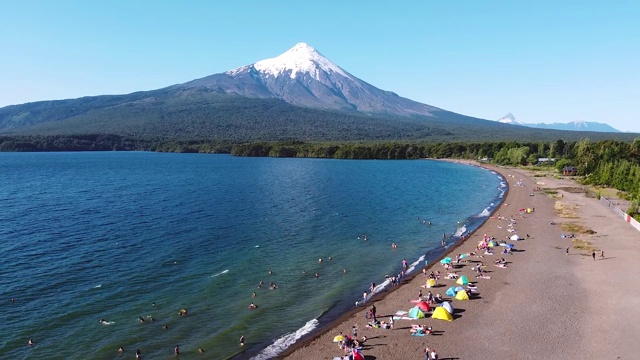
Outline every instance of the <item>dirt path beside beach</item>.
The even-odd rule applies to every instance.
[[[484,225],[449,255],[473,252],[485,233],[497,240],[504,240],[515,233],[507,231],[511,219],[515,220],[514,232],[526,240],[514,242],[516,251],[511,255],[501,255],[499,246],[495,255],[472,256],[456,271],[477,283],[479,295],[468,301],[452,300],[456,320],[449,322],[429,318],[417,320],[396,320],[392,330],[366,328],[365,307],[317,337],[282,355],[288,359],[333,359],[345,354],[332,340],[340,331],[351,335],[351,327],[357,323],[359,337],[366,335],[368,339],[361,351],[367,359],[391,360],[424,359],[424,348],[429,346],[437,350],[440,359],[574,359],[578,358],[633,359],[640,353],[640,341],[635,340],[640,332],[640,288],[635,277],[640,273],[640,234],[595,199],[560,189],[578,186],[571,181],[546,177],[535,177],[527,170],[496,168],[509,182],[510,189],[504,203]],[[379,319],[386,321],[399,310],[408,311],[412,306],[409,301],[417,298],[425,279],[421,274],[375,301]],[[411,336],[409,330],[412,324],[425,324],[434,328],[435,334],[423,337]],[[440,287],[422,290],[425,296],[429,290],[434,294],[441,293],[447,300],[446,289],[455,284],[454,280],[440,279]],[[491,279],[476,279],[473,269],[479,260],[483,262]],[[509,261],[508,268],[499,268],[493,265],[494,260],[502,257]],[[555,199],[545,193],[544,189],[559,189]],[[573,223],[574,238],[567,236],[571,234],[563,223]],[[446,275],[442,266],[438,264],[428,271],[439,270]],[[596,261],[592,257],[590,247],[597,251]],[[533,213],[520,212],[527,208],[535,208]],[[561,217],[555,207],[561,208],[565,217]],[[604,250],[605,258],[600,257],[600,249]],[[591,229],[594,234],[580,233]]]

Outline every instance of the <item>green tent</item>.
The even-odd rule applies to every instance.
[[[469,300],[469,297],[466,291],[465,290],[462,290],[458,291],[455,297],[458,300]]]
[[[413,307],[409,312],[409,317],[413,319],[418,319],[425,318],[425,315],[423,311],[421,310],[416,306],[417,307]]]

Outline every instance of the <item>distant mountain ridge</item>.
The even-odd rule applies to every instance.
[[[549,129],[571,131],[603,132],[619,133],[620,131],[605,123],[580,121],[573,121],[566,123],[525,123],[517,121],[515,117],[512,113],[506,113],[508,114],[496,121],[507,124],[517,125],[541,129]]]

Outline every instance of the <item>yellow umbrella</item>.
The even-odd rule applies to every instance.
[[[344,339],[346,338],[342,335],[338,335],[334,337],[333,342],[338,342],[346,340]]]

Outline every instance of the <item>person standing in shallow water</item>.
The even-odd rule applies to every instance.
[[[244,346],[245,342],[245,338],[244,335],[241,335],[240,340],[240,345],[243,346]]]

